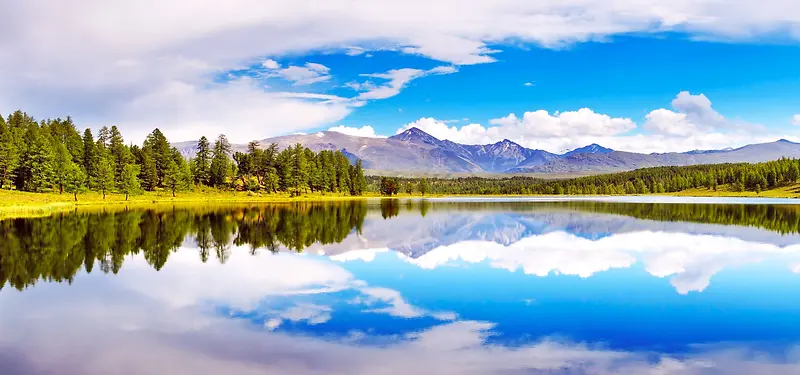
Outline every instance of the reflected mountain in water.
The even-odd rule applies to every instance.
[[[124,374],[407,374],[632,374],[636,375],[799,374],[800,319],[800,250],[795,206],[613,204],[592,202],[521,203],[393,201],[190,207],[57,214],[47,218],[0,220],[0,374],[46,374],[85,375]]]
[[[768,252],[794,253],[793,244],[800,242],[800,210],[797,206],[621,204],[598,202],[477,203],[382,200],[379,204],[363,202],[313,203],[253,206],[172,207],[150,210],[63,213],[41,218],[3,220],[0,224],[0,288],[6,284],[22,289],[38,280],[71,281],[82,266],[89,273],[98,265],[102,272],[119,272],[126,256],[141,253],[156,270],[163,268],[170,255],[181,246],[196,248],[203,263],[212,257],[225,264],[231,245],[248,246],[253,254],[259,251],[308,251],[346,259],[358,249],[357,259],[387,248],[412,259],[426,258],[414,263],[426,265],[425,259],[435,258],[428,252],[468,241],[481,241],[501,245],[494,257],[511,248],[526,252],[537,251],[539,239],[545,241],[560,233],[568,239],[601,246],[613,237],[628,234],[626,243],[641,244],[644,251],[652,244],[674,243],[692,250],[692,241],[703,239],[711,249],[720,249],[731,244],[710,240],[715,236],[774,246]],[[631,262],[627,260],[593,267],[600,270]],[[567,260],[586,261],[587,257],[567,253]],[[668,233],[681,234],[679,242],[665,237]],[[658,271],[656,277],[677,272]],[[538,259],[540,254],[526,253],[527,257]],[[564,274],[565,267],[550,268]],[[586,276],[588,272],[568,273]]]

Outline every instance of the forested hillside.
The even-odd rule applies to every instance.
[[[402,178],[371,177],[368,182],[382,186],[380,191],[391,192],[421,192],[435,194],[463,194],[476,195],[501,194],[584,195],[657,194],[678,192],[690,189],[704,188],[715,191],[719,189],[731,192],[751,191],[759,193],[764,190],[793,185],[800,179],[800,160],[784,158],[779,160],[761,163],[715,164],[679,167],[663,167],[645,168],[634,171],[569,179],[553,180],[519,176],[499,179],[475,177],[458,178],[454,179]]]
[[[268,193],[283,192],[299,195],[305,192],[336,192],[353,195],[361,195],[365,188],[365,179],[360,160],[352,164],[340,151],[327,151],[313,152],[299,144],[279,151],[276,144],[263,148],[256,142],[251,142],[246,152],[233,152],[225,135],[219,135],[213,144],[204,137],[200,140],[195,157],[187,160],[170,143],[159,129],[153,130],[141,146],[126,143],[117,126],[101,128],[96,135],[89,129],[80,133],[71,118],[37,121],[26,113],[17,110],[5,119],[0,115],[0,188],[34,192],[56,192],[73,194],[76,200],[79,193],[89,190],[101,192],[104,196],[109,193],[136,194],[142,191],[167,190],[173,194],[199,186],[264,192]]]

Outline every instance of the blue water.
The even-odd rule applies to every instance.
[[[354,229],[341,243],[315,244],[300,253],[290,251],[250,253],[250,246],[230,245],[227,262],[201,262],[196,244],[187,239],[171,256],[158,272],[139,254],[128,255],[119,273],[80,273],[70,283],[40,282],[21,291],[11,288],[0,289],[0,374],[29,374],[565,374],[800,374],[800,235],[780,233],[760,227],[681,221],[663,222],[613,214],[564,209],[535,211],[498,209],[485,210],[433,210],[424,216],[405,211],[388,219],[369,211],[360,232]]]

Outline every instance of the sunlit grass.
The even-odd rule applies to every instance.
[[[354,197],[346,194],[334,193],[308,193],[296,198],[287,193],[263,194],[219,190],[205,188],[190,192],[178,192],[174,198],[169,191],[146,192],[140,195],[130,196],[126,202],[124,194],[108,193],[104,199],[101,193],[91,192],[78,195],[78,201],[75,201],[72,194],[44,193],[34,193],[4,190],[0,190],[0,218],[19,217],[33,217],[77,209],[85,210],[98,209],[107,210],[156,205],[238,203],[277,203],[346,200],[380,198],[379,194],[373,192]],[[680,192],[661,194],[671,196],[718,197],[757,197],[780,198],[800,198],[800,184],[759,192],[739,192],[731,191],[728,186],[721,186],[716,190],[701,188],[685,190]],[[393,198],[418,198],[422,195],[401,193]],[[444,195],[429,194],[424,197],[441,197]]]

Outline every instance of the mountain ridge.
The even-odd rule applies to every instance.
[[[696,150],[685,152],[652,153],[648,154],[614,150],[595,143],[559,154],[524,147],[508,139],[489,144],[462,144],[447,140],[441,140],[418,128],[412,127],[398,134],[385,138],[359,137],[332,131],[324,131],[311,134],[296,134],[263,139],[259,141],[263,148],[275,142],[280,150],[299,143],[315,151],[326,150],[341,150],[352,160],[361,158],[367,170],[413,173],[518,173],[560,175],[619,172],[646,167],[745,162],[759,162],[788,157],[800,158],[800,144],[783,139],[774,142],[748,145],[732,149],[708,150]],[[185,157],[192,157],[196,151],[197,141],[173,143]],[[246,145],[233,144],[233,151],[246,152]]]

